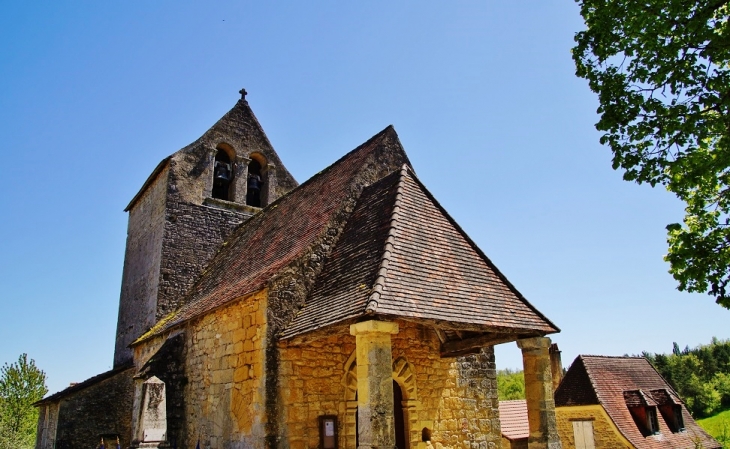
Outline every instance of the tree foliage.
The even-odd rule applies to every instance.
[[[507,369],[497,371],[497,376],[498,396],[499,400],[508,400],[525,399],[525,388],[524,375],[523,371],[518,371]]]
[[[723,409],[730,408],[730,340],[719,340],[714,338],[709,345],[701,345],[693,349],[686,348],[678,352],[678,346],[675,342],[672,354],[660,354],[642,353],[646,358],[682,397],[691,413],[696,417],[702,417],[711,415]]]
[[[21,449],[34,447],[38,414],[38,410],[31,404],[42,399],[47,392],[45,383],[46,377],[44,372],[36,367],[34,360],[27,358],[27,354],[22,354],[16,363],[4,365],[0,370],[0,449]]]
[[[683,224],[675,223],[667,226],[669,250],[665,258],[670,264],[670,271],[679,284],[679,289],[692,292],[707,292],[715,297],[718,304],[730,308],[730,151],[730,0],[648,0],[640,3],[630,0],[578,0],[587,29],[576,34],[573,55],[577,76],[587,79],[591,90],[598,94],[600,119],[595,128],[602,132],[601,143],[610,146],[613,154],[613,168],[623,170],[625,180],[664,186],[686,204]]]

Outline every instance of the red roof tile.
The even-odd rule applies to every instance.
[[[283,334],[287,338],[365,314],[375,314],[467,324],[491,330],[507,329],[542,334],[557,332],[557,328],[526,301],[446,213],[408,168],[404,167],[400,173],[394,173],[364,191],[343,234],[329,258],[307,303]]]
[[[644,357],[614,357],[581,355],[576,358],[555,393],[556,406],[586,405],[592,403],[600,403],[622,434],[638,449],[681,448],[694,448],[694,439],[699,438],[706,449],[718,448],[722,446],[698,426],[683,405],[682,414],[686,430],[681,432],[673,432],[659,412],[658,416],[660,435],[652,436],[644,436],[632,417],[626,401],[645,401],[649,406],[665,399],[663,394],[655,390],[663,390],[675,403],[679,401],[677,394],[648,362]]]
[[[529,438],[529,424],[527,410],[526,400],[499,401],[499,416],[501,428],[501,432],[504,437],[510,440],[523,439]]]

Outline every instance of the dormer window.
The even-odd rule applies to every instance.
[[[639,389],[640,390],[630,390],[623,393],[625,402],[637,426],[645,436],[654,435],[660,433],[657,415],[657,404],[652,396]]]
[[[657,404],[658,409],[671,431],[676,433],[685,430],[681,401],[671,390],[666,389],[650,390],[651,395]]]
[[[218,150],[214,160],[213,181],[213,185],[212,194],[213,198],[229,201],[230,199],[230,190],[233,179],[233,172],[230,158],[226,152],[222,150]]]
[[[659,406],[660,411],[662,416],[671,430],[673,432],[677,433],[685,430],[684,420],[682,414],[682,405],[677,405],[667,404]]]

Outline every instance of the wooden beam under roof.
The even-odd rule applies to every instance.
[[[498,344],[505,343],[528,337],[527,335],[488,333],[479,336],[460,340],[447,341],[441,344],[440,355],[442,358],[462,356],[479,352],[481,348]]]

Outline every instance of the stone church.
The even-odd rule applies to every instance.
[[[418,179],[393,127],[389,126],[302,184],[298,184],[279,158],[249,106],[244,89],[236,105],[196,141],[161,161],[125,209],[129,217],[113,369],[45,398],[36,404],[40,411],[36,449],[151,448],[425,449],[430,448],[496,449],[501,443],[493,345],[516,341],[523,353],[530,424],[530,448],[560,448],[555,425],[549,338],[544,336],[560,330],[529,303],[453,220]]]

